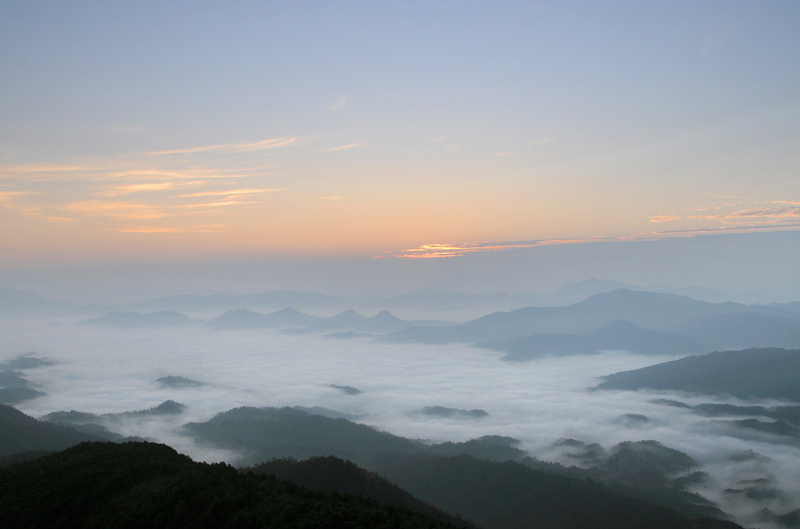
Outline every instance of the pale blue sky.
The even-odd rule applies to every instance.
[[[0,249],[23,260],[93,258],[109,252],[187,256],[223,252],[239,255],[411,255],[402,251],[427,245],[555,240],[648,239],[718,231],[794,229],[800,222],[800,3],[794,1],[370,2],[8,2],[0,8],[0,221],[9,228],[0,237]]]

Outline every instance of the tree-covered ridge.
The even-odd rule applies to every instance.
[[[70,528],[194,528],[225,529],[271,528],[276,529],[302,527],[327,528],[444,528],[453,526],[411,510],[356,496],[315,492],[271,476],[241,473],[229,465],[197,463],[165,446],[151,443],[84,443],[59,453],[50,455],[35,461],[0,470],[0,518],[7,529]]]
[[[693,519],[667,507],[621,495],[590,479],[578,479],[532,468],[512,461],[501,463],[482,460],[463,455],[454,457],[417,456],[388,457],[377,465],[376,471],[421,499],[448,511],[457,513],[489,529],[513,529],[527,527],[542,529],[634,529],[647,528],[658,529],[739,527],[735,524],[712,518]]]
[[[382,455],[393,453],[413,453],[424,447],[422,443],[379,431],[368,426],[341,419],[335,419],[318,415],[310,415],[294,408],[261,408],[241,407],[218,414],[205,423],[190,423],[184,426],[185,431],[202,441],[218,447],[236,450],[249,454],[243,464],[256,464],[276,458],[289,457],[304,459],[321,455],[332,455],[364,465]]]
[[[775,348],[765,348],[734,351],[721,351],[698,356],[693,356],[632,371],[621,372],[604,377],[605,381],[596,387],[600,389],[613,389],[632,390],[641,389],[676,390],[709,395],[730,395],[742,398],[772,398],[800,402],[800,350],[790,350]]]
[[[384,503],[408,508],[444,521],[473,528],[477,527],[453,516],[419,499],[375,473],[362,468],[349,461],[331,456],[316,457],[301,461],[293,459],[276,459],[250,468],[242,469],[242,471],[251,471],[257,474],[273,475],[280,479],[288,480],[310,489],[330,493],[336,492],[367,497]]]
[[[84,441],[98,441],[104,439],[95,435],[79,432],[70,427],[38,421],[10,406],[0,404],[0,456],[7,456],[33,450],[46,451],[61,450]]]

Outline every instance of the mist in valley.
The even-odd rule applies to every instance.
[[[761,528],[772,525],[756,515],[764,507],[781,514],[800,507],[800,444],[795,439],[739,430],[722,421],[692,412],[688,407],[708,403],[772,406],[786,404],[775,400],[758,401],[666,391],[594,391],[603,376],[673,360],[679,356],[655,356],[616,351],[561,357],[548,354],[525,362],[506,362],[504,353],[463,344],[391,343],[371,336],[340,340],[324,333],[300,334],[278,329],[213,329],[196,322],[182,327],[124,329],[79,323],[83,317],[6,319],[0,323],[3,339],[0,361],[10,361],[21,356],[48,360],[53,364],[17,371],[45,395],[18,403],[18,409],[38,419],[54,412],[75,410],[104,416],[98,422],[116,434],[165,443],[197,460],[241,463],[247,454],[202,443],[181,428],[186,423],[207,421],[219,413],[238,407],[299,407],[337,412],[343,417],[396,435],[429,443],[461,442],[489,435],[506,436],[519,440],[518,448],[541,460],[585,467],[570,440],[601,445],[607,452],[621,442],[653,440],[693,457],[708,478],[689,487],[744,524],[756,520]],[[167,400],[186,406],[179,414],[139,415],[124,412],[152,409]],[[332,316],[338,308],[318,309],[319,316]],[[450,413],[430,412],[438,407]],[[413,310],[403,315],[414,318]]]

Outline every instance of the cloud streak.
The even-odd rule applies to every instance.
[[[347,144],[333,147],[319,151],[324,153],[331,152],[335,152],[353,149],[356,148],[363,147],[365,144],[358,140],[357,140]]]
[[[221,151],[221,152],[240,153],[271,149],[287,146],[295,143],[300,139],[295,137],[286,137],[267,139],[255,142],[241,143],[221,144],[189,148],[158,151],[147,153],[152,156],[158,156],[178,154],[190,154]]]
[[[479,253],[531,248],[543,246],[605,242],[620,240],[626,240],[621,238],[598,237],[596,238],[555,239],[531,241],[489,242],[450,244],[441,244],[437,243],[427,244],[414,248],[403,249],[393,257],[404,259],[433,259],[457,257],[472,253]]]
[[[348,106],[347,102],[346,97],[345,95],[340,95],[336,102],[328,109],[333,112],[334,111],[340,110],[347,107]]]

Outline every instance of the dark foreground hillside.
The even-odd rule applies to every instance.
[[[229,465],[197,463],[166,446],[149,443],[85,443],[31,462],[0,469],[0,519],[4,528],[178,528],[336,528],[445,528],[454,526],[404,508],[387,505],[363,497],[315,492],[271,476],[240,473]]]

